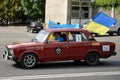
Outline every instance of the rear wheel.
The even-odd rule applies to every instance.
[[[91,66],[98,64],[99,60],[99,55],[97,53],[93,52],[92,52],[90,53],[89,53],[85,59],[86,64],[90,65]]]
[[[29,32],[29,29],[26,29],[27,32]]]
[[[31,53],[27,53],[29,54],[25,54],[22,58],[21,62],[21,66],[24,68],[33,68],[36,64],[38,61],[38,59],[36,55]]]
[[[110,36],[113,36],[113,33],[109,33]]]
[[[95,33],[95,36],[97,37],[101,36],[99,34]]]
[[[35,30],[31,29],[30,32],[33,33],[34,31]]]

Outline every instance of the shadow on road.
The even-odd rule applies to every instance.
[[[45,63],[41,63],[37,64],[37,66],[32,69],[43,69],[41,70],[46,69],[64,69],[77,68],[101,68],[104,67],[102,68],[107,67],[120,67],[120,61],[100,61],[100,63],[94,66],[89,66],[85,63],[81,61],[82,62],[77,62],[67,61],[69,62],[65,61],[67,62],[55,62]],[[20,66],[21,65],[16,64],[11,65],[16,68],[24,69]]]

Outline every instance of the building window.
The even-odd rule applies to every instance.
[[[71,0],[71,24],[77,24],[75,23],[80,22],[78,24],[82,25],[84,23],[84,19],[86,22],[86,19],[90,19],[91,17],[91,8],[90,3],[91,5],[91,0]]]
[[[79,18],[80,16],[79,11],[72,11],[71,16],[75,18]]]
[[[77,5],[79,6],[80,4],[80,0],[72,0],[72,6]]]
[[[79,4],[80,6],[79,0],[72,0],[72,10],[80,10]]]
[[[72,1],[71,4],[71,18],[86,18],[84,19],[89,18],[89,12],[91,0],[70,0]]]
[[[89,11],[89,7],[81,7],[81,11]]]

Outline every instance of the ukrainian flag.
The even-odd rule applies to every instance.
[[[86,28],[86,30],[89,30],[91,32],[97,33],[101,35],[104,35],[109,29],[109,28],[103,25],[97,23],[93,21],[89,22],[89,23]]]
[[[48,20],[48,26],[51,25],[58,25],[56,23],[50,20]]]
[[[97,33],[101,35],[104,35],[108,30],[109,32],[109,29],[113,26],[111,25],[115,25],[117,22],[117,20],[112,18],[109,16],[101,12],[99,12],[93,19],[90,23],[89,21],[89,23],[86,27],[85,29],[95,33]]]
[[[51,30],[52,29],[65,28],[79,28],[79,24],[72,24],[74,25],[66,24],[57,24],[54,22],[50,20],[48,22],[48,26]]]

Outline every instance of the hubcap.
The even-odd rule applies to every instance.
[[[30,67],[34,66],[36,62],[36,58],[32,55],[28,55],[24,58],[24,62],[25,66]]]
[[[96,56],[90,55],[88,59],[90,63],[92,63],[96,62],[97,58]]]
[[[96,58],[92,56],[89,58],[90,63],[91,62],[92,63],[96,61]]]

